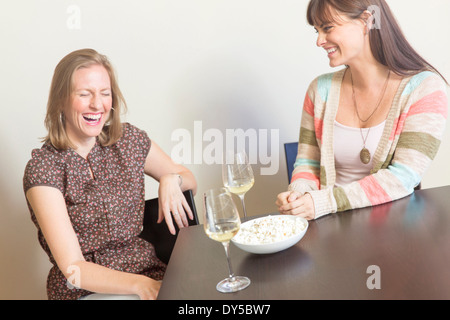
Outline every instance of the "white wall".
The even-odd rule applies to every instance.
[[[1,0],[0,9],[0,99],[2,115],[0,119],[0,143],[2,147],[0,185],[0,299],[46,299],[45,282],[50,263],[38,244],[35,228],[30,219],[22,188],[23,170],[33,148],[40,147],[39,137],[46,135],[43,122],[48,91],[54,67],[63,56],[77,48],[92,47],[109,56],[118,71],[120,85],[130,107],[126,120],[143,129],[170,154],[177,142],[171,140],[171,135],[184,127],[194,136],[194,121],[201,121],[202,133],[209,129],[217,129],[224,134],[226,129],[277,131],[280,140],[269,144],[275,156],[278,152],[279,168],[275,175],[259,175],[260,164],[254,165],[257,183],[247,195],[247,209],[251,215],[275,211],[274,201],[277,194],[286,189],[287,181],[283,143],[297,140],[303,98],[308,84],[317,75],[330,71],[324,51],[315,47],[315,33],[305,20],[306,0],[150,0],[146,1],[102,0],[25,0],[11,1]],[[446,22],[450,11],[450,1],[443,0],[389,0],[390,4],[411,43],[421,53],[450,80],[450,66],[448,61],[450,25]],[[450,170],[447,164],[450,154],[450,135],[448,130],[436,160],[422,182],[425,188],[450,184]],[[199,185],[196,201],[201,214],[201,195],[205,189],[221,185],[220,164],[207,165],[202,157],[199,164],[187,163],[197,177]],[[148,179],[147,197],[155,196],[156,185]],[[210,142],[200,142],[204,149]]]

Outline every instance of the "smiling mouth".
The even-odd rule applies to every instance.
[[[326,50],[328,55],[332,54],[337,51],[337,48],[331,48]]]
[[[83,117],[85,121],[87,121],[88,124],[93,125],[94,125],[99,123],[102,116],[102,114],[100,113],[96,114],[83,114]]]

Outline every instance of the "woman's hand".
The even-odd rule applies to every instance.
[[[185,227],[189,226],[187,217],[192,220],[193,218],[193,214],[180,187],[180,182],[183,180],[179,174],[166,174],[160,178],[159,195],[159,204],[158,223],[165,219],[170,232],[174,235],[176,231],[174,225],[174,221],[179,228]]]
[[[156,300],[157,297],[161,286],[161,283],[163,282],[155,280],[143,275],[139,275],[138,278],[134,286],[134,290],[141,300]]]
[[[174,220],[179,228],[188,226],[187,216],[193,220],[193,214],[184,196],[183,191],[190,189],[195,196],[197,185],[196,180],[191,171],[182,165],[175,163],[153,140],[145,163],[144,170],[146,174],[152,177],[159,182],[158,199],[159,197],[159,206],[158,223],[165,219],[170,232],[175,235],[176,231],[174,225]]]
[[[302,217],[308,220],[311,220],[315,218],[315,213],[314,204],[311,195],[307,193],[303,195],[296,191],[288,191],[279,194],[277,198],[276,204],[280,213],[285,214],[293,215]]]

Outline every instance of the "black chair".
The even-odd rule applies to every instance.
[[[286,160],[288,176],[288,183],[290,183],[292,177],[292,173],[294,169],[294,165],[298,151],[298,142],[293,142],[291,143],[285,143],[284,145]]]
[[[294,166],[298,152],[298,142],[293,142],[289,143],[285,143],[284,146],[286,159],[288,176],[288,183],[292,182],[291,181],[292,175],[293,169],[294,171]],[[420,190],[421,188],[421,183],[419,183],[415,188],[414,190]]]
[[[171,234],[164,220],[161,223],[157,224],[158,214],[158,198],[153,199],[147,200],[146,199],[145,206],[143,226],[143,230],[140,235],[141,238],[146,240],[153,244],[158,258],[162,261],[167,264],[170,258],[178,233],[179,229],[175,223],[174,224],[176,231],[175,235]],[[193,220],[188,219],[189,225],[198,225],[199,223],[194,198],[191,190],[186,190],[184,194],[193,214],[194,218]]]

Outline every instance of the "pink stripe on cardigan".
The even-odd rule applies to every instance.
[[[392,201],[391,197],[390,197],[380,185],[374,177],[373,175],[370,175],[358,181],[365,194],[372,205],[375,205],[383,203]]]
[[[315,129],[316,139],[321,140],[322,140],[323,120],[314,116],[314,105],[310,98],[308,94],[305,97],[303,110],[307,113],[312,117],[314,118],[314,125]]]
[[[445,93],[441,91],[436,91],[424,97],[412,105],[407,113],[403,113],[395,120],[396,122],[391,133],[389,140],[393,140],[395,136],[400,134],[402,132],[406,118],[409,116],[424,113],[430,113],[441,114],[446,120],[448,115],[447,106],[447,97]]]
[[[320,189],[320,181],[318,177],[311,173],[305,172],[300,172],[296,174],[291,178],[291,182],[292,182],[298,179],[304,179],[309,180],[317,184],[317,189]]]

